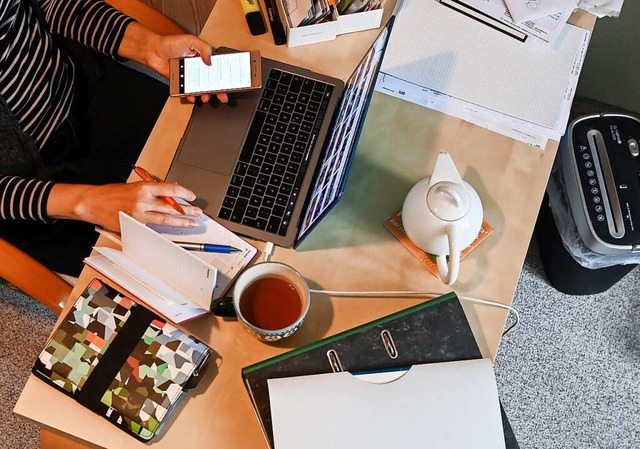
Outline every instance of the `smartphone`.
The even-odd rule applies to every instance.
[[[206,65],[199,56],[195,57],[170,59],[170,96],[177,96],[198,95],[204,93],[229,92],[257,89],[261,87],[261,59],[259,51],[250,51],[215,55],[211,55],[211,66]]]

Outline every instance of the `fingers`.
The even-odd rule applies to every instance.
[[[196,226],[196,224],[193,220],[174,215],[157,212],[146,212],[142,218],[142,220],[146,223],[164,226],[168,226],[188,228]]]
[[[207,65],[211,65],[211,60],[212,48],[209,44],[202,40],[193,36],[189,43],[189,49],[198,53],[203,61]]]
[[[187,216],[198,216],[202,215],[203,210],[198,207],[194,206],[189,206],[181,204],[181,205]]]
[[[163,197],[165,196],[176,197],[184,199],[187,201],[191,201],[195,200],[196,196],[192,191],[178,184],[159,182],[154,183],[146,183],[147,192],[151,195],[155,197]]]
[[[198,224],[187,216],[198,216],[202,214],[202,210],[198,207],[190,205],[180,204],[186,216],[179,215],[171,205],[165,201],[164,197],[178,197],[186,199],[190,201],[195,199],[195,194],[189,190],[177,184],[165,183],[145,183],[146,194],[152,197],[144,202],[144,205],[140,204],[142,210],[135,214],[137,219],[145,223],[155,224],[164,226],[185,227],[193,227]]]
[[[198,56],[198,52],[194,50],[189,50],[184,53],[183,57],[194,57]]]
[[[162,199],[157,199],[159,200],[153,202],[148,205],[146,212],[156,212],[170,215],[181,216],[172,206]],[[199,207],[181,204],[180,205],[185,213],[185,217],[196,217],[201,215],[202,211]]]
[[[192,95],[186,97],[187,101],[191,103],[196,103],[197,99],[198,98],[200,98],[201,103],[207,103],[209,102],[211,98],[211,94],[205,93],[198,97],[197,97]],[[220,94],[216,94],[217,99],[222,103],[228,103],[228,95],[225,93],[218,93]]]

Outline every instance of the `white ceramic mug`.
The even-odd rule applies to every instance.
[[[233,305],[238,319],[243,325],[247,331],[262,341],[273,342],[289,336],[295,332],[301,325],[307,315],[310,304],[310,294],[308,286],[305,279],[299,272],[288,265],[277,262],[264,262],[255,265],[247,269],[240,275],[235,284],[233,296]],[[246,289],[255,282],[264,278],[278,278],[287,282],[295,289],[301,302],[301,313],[295,321],[286,327],[279,329],[264,329],[257,326],[246,319],[241,310],[240,303],[242,296]]]

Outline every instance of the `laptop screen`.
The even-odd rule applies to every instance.
[[[316,169],[316,177],[308,201],[306,211],[302,219],[298,238],[298,242],[305,237],[308,233],[329,209],[336,204],[344,191],[348,173],[358,141],[375,84],[390,31],[391,19],[378,37],[346,83],[341,102],[335,114],[335,120],[322,157]]]

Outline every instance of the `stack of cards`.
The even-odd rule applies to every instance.
[[[335,7],[335,0],[290,0],[284,2],[287,17],[290,27],[298,27],[318,24],[330,20]]]
[[[337,5],[338,13],[342,15],[354,13],[358,13],[373,10],[378,9],[382,7],[382,0],[339,0]]]

